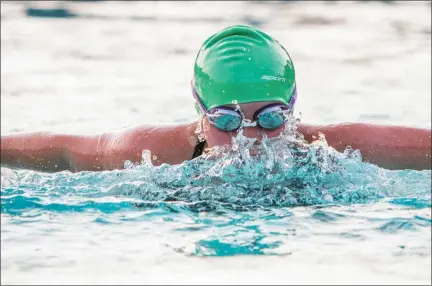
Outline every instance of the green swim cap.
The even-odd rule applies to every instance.
[[[193,87],[204,105],[209,110],[218,106],[236,103],[246,103],[264,101],[277,101],[288,105],[295,89],[295,73],[292,61],[286,50],[274,38],[255,28],[243,25],[234,25],[226,28],[209,37],[203,44],[195,60],[194,71]]]

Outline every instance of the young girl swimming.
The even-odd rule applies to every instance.
[[[165,126],[142,126],[90,136],[85,135],[56,134],[45,132],[1,136],[1,166],[24,168],[45,171],[90,171],[122,169],[126,160],[137,162],[141,161],[142,151],[149,150],[154,158],[153,165],[168,164],[178,164],[200,156],[206,148],[231,144],[231,140],[242,128],[244,136],[257,139],[257,145],[263,137],[272,138],[279,136],[284,131],[287,114],[293,111],[297,96],[297,90],[294,65],[287,51],[277,40],[257,28],[241,25],[234,25],[226,28],[209,37],[203,44],[196,57],[191,87],[200,119],[194,122]],[[398,126],[390,126],[356,123],[318,126],[298,123],[297,130],[307,142],[312,142],[320,133],[324,134],[327,142],[330,146],[341,152],[348,146],[361,151],[363,160],[388,169],[431,169],[431,130]],[[253,123],[244,126],[245,119]]]

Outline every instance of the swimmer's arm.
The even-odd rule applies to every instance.
[[[47,132],[34,132],[36,133],[17,134],[1,136],[1,166],[4,166],[14,168],[22,168],[41,171],[51,172],[64,170],[68,167],[62,156],[62,148],[58,135]]]
[[[311,142],[318,138],[318,133],[324,134],[329,145],[342,153],[348,145],[354,149],[358,149],[361,153],[364,161],[375,164],[386,169],[393,169],[431,170],[431,130],[427,129],[407,127],[378,125],[358,123],[349,123],[347,124],[342,124],[322,126],[318,126],[299,124],[298,131],[303,134],[308,142]]]
[[[196,129],[196,123],[187,123],[183,125],[167,126],[143,126],[127,128],[117,131],[96,135],[76,135],[58,134],[46,132],[1,136],[1,165],[9,167],[22,168],[48,172],[55,172],[67,170],[75,172],[80,171],[95,171],[123,169],[125,161],[129,160],[133,163],[141,163],[143,150],[149,150],[152,155],[152,164],[157,166],[164,163],[171,164],[178,164],[191,158],[196,139],[193,135],[190,142],[183,137],[184,132],[190,133]]]
[[[62,146],[66,146],[62,152],[62,159],[66,161],[71,171],[80,171],[85,170],[96,171],[105,170],[124,169],[125,161],[129,161],[135,164],[141,163],[143,150],[149,150],[151,155],[151,161],[154,166],[158,166],[164,163],[171,164],[177,164],[181,163],[192,156],[193,148],[184,147],[189,145],[183,140],[179,139],[186,130],[195,130],[197,126],[193,123],[188,123],[171,126],[160,126],[144,125],[126,128],[116,131],[106,133],[96,136],[64,136]]]
[[[141,155],[119,143],[124,136],[113,133],[109,133],[89,136],[77,135],[58,134],[47,132],[38,132],[36,133],[20,134],[1,136],[1,165],[13,168],[21,168],[47,172],[55,172],[67,170],[72,171],[92,171],[121,169],[124,165],[124,161],[129,159],[133,161],[137,159],[136,155]]]
[[[47,172],[54,172],[66,170],[73,170],[74,166],[71,159],[78,159],[70,156],[70,150],[74,150],[81,154],[80,158],[86,156],[94,157],[96,149],[91,147],[96,145],[97,137],[87,136],[78,136],[58,134],[49,132],[35,132],[33,133],[6,135],[1,137],[1,165],[7,167],[28,169]],[[93,167],[92,164],[85,167]],[[88,162],[92,161],[87,159]]]

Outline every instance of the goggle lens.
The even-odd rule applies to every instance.
[[[243,119],[242,115],[236,111],[223,108],[223,109],[216,108],[212,113],[207,116],[211,124],[220,130],[228,132],[236,130],[241,126]],[[257,114],[256,118],[257,124],[263,128],[269,130],[279,128],[286,121],[286,117],[282,108],[278,106],[273,106],[264,109]]]

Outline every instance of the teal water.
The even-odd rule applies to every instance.
[[[310,146],[294,143],[288,136],[284,140],[289,147],[272,145],[260,160],[248,157],[247,140],[239,140],[237,149],[223,155],[214,150],[213,155],[177,166],[152,167],[147,153],[142,164],[120,171],[46,174],[24,170],[1,169],[1,284],[108,284],[182,284],[186,285],[224,284],[249,285],[253,284],[384,285],[431,284],[431,173],[408,170],[390,171],[360,161],[361,154],[349,149],[343,154],[335,152],[322,141]],[[320,125],[355,122],[431,128],[431,1],[366,2],[270,1],[231,1],[228,9],[225,1],[82,1],[40,2],[1,1],[1,133],[48,131],[77,134],[90,134],[107,132],[135,124],[158,124],[196,120],[196,114],[190,84],[193,61],[202,42],[211,32],[239,23],[257,25],[277,38],[289,51],[295,63],[299,90],[296,112],[301,112],[305,123]],[[78,17],[69,19],[27,17],[28,6],[65,9]]]
[[[261,147],[252,147],[253,141],[240,135],[233,142],[233,147],[214,149],[209,154],[177,166],[165,165],[154,168],[150,152],[144,151],[141,164],[125,163],[125,170],[74,173],[64,172],[50,174],[24,170],[2,169],[1,204],[2,222],[6,227],[2,228],[2,236],[9,230],[8,224],[19,225],[49,225],[67,218],[84,219],[82,227],[100,226],[149,228],[171,235],[184,234],[169,248],[185,256],[212,257],[247,255],[289,255],[293,253],[292,242],[324,236],[336,238],[337,243],[373,240],[380,235],[396,236],[407,242],[396,245],[394,250],[408,251],[409,245],[406,235],[414,233],[421,242],[416,255],[430,256],[431,204],[431,171],[417,171],[409,170],[391,171],[363,162],[359,151],[348,148],[342,154],[327,146],[324,136],[312,144],[306,144],[296,132],[295,127],[287,125],[287,130],[280,138],[264,140]],[[258,148],[259,156],[249,156],[250,148]],[[191,242],[184,237],[193,237]]]

